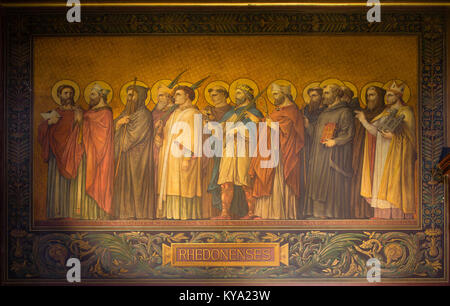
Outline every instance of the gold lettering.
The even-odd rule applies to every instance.
[[[236,249],[231,248],[230,250],[229,248],[229,254],[230,260],[235,260],[236,258]]]
[[[187,260],[186,259],[186,250],[184,249],[180,249],[178,250],[179,252],[180,260],[183,261]]]
[[[219,250],[215,249],[214,248],[211,252],[211,256],[212,260],[216,261],[219,257]],[[214,258],[214,254],[216,255]]]
[[[244,264],[247,262],[254,265],[258,262],[270,265],[271,262],[275,260],[274,255],[274,248],[270,246],[266,246],[262,244],[252,246],[251,244],[248,246],[236,244],[237,245],[219,245],[194,245],[178,246],[176,249],[176,260],[187,263],[191,262],[195,263],[208,262],[217,262],[224,263],[227,265],[235,265]]]
[[[203,249],[203,260],[207,261],[208,260],[210,259],[210,250],[208,249]],[[207,251],[207,257],[205,254]]]
[[[255,250],[248,248],[246,250],[247,260],[249,261],[253,260],[253,251]]]
[[[198,261],[202,260],[202,249],[198,248],[200,249],[195,249],[195,260]]]
[[[245,261],[245,257],[242,249],[239,249],[237,250],[238,254],[238,260],[241,261]]]
[[[263,250],[263,259],[267,261],[268,260],[270,259],[270,249],[266,248],[264,249]]]
[[[228,254],[226,254],[224,249],[220,249],[220,254],[222,258],[220,259],[223,260],[228,260],[229,256],[228,258]]]
[[[187,257],[188,255],[188,260],[194,260],[194,249],[189,249],[187,250],[188,254]]]
[[[256,248],[254,252],[255,252],[255,256],[254,259],[256,260],[260,260],[261,258],[260,259],[261,254],[261,250],[260,248]]]

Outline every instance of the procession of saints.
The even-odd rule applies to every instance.
[[[115,90],[105,81],[92,81],[83,91],[87,107],[79,103],[81,90],[74,80],[59,80],[49,93],[57,105],[42,115],[38,130],[41,160],[47,164],[46,215],[48,220],[208,220],[213,223],[222,220],[248,220],[403,219],[417,218],[416,196],[414,178],[417,170],[416,117],[408,102],[412,92],[403,80],[373,81],[358,89],[352,82],[333,78],[297,86],[289,80],[279,79],[259,87],[252,79],[216,80],[205,77],[195,82],[183,81],[184,71],[172,79],[161,79],[150,86],[135,77],[117,90],[124,106],[122,111],[114,116],[110,103]],[[207,105],[200,107],[199,98]]]

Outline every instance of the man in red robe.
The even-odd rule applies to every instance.
[[[279,150],[279,159],[278,164],[274,163],[272,167],[263,168],[261,162],[271,160],[271,156],[265,158],[261,157],[261,152],[252,160],[250,171],[250,176],[254,178],[253,187],[253,197],[256,198],[255,213],[258,217],[265,219],[296,219],[298,211],[297,206],[301,191],[301,177],[302,169],[301,167],[300,152],[304,145],[304,122],[302,114],[295,104],[291,95],[290,86],[283,86],[273,82],[272,87],[272,94],[276,108],[269,116],[266,120],[267,124],[270,128],[267,134],[267,147],[273,155],[275,150]],[[279,129],[279,144],[273,143],[272,145],[271,129],[275,127],[275,123],[278,123]],[[279,145],[279,148],[271,147]],[[259,141],[264,140],[262,136]]]
[[[71,191],[75,190],[80,174],[78,170],[83,152],[80,136],[80,123],[82,112],[80,108],[75,105],[74,98],[75,90],[71,85],[63,84],[57,88],[57,95],[60,100],[60,106],[55,110],[42,115],[48,117],[38,126],[38,141],[42,148],[42,155],[44,162],[48,163],[47,198],[47,218],[70,218],[76,216],[79,209],[77,194]]]
[[[107,97],[110,91],[103,88],[99,85],[95,85],[90,94],[89,109],[83,114],[83,143],[85,152],[86,166],[86,173],[85,188],[86,192],[89,197],[84,205],[83,216],[84,219],[106,219],[110,217],[112,213],[112,202],[114,171],[114,135],[113,116],[111,108],[107,105]]]

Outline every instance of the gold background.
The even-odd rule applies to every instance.
[[[199,89],[200,96],[198,104],[201,109],[206,104],[203,94],[208,83],[215,80],[222,80],[229,83],[240,78],[246,78],[254,80],[261,90],[275,80],[284,79],[291,81],[296,87],[298,93],[296,101],[299,105],[303,105],[302,94],[303,88],[312,82],[333,78],[352,82],[360,90],[367,82],[378,81],[384,83],[392,79],[404,80],[411,89],[411,97],[408,103],[414,108],[417,117],[418,75],[418,36],[351,36],[343,35],[325,36],[269,36],[170,36],[125,36],[53,37],[35,37],[34,42],[34,106],[33,137],[34,145],[33,168],[33,210],[35,220],[45,220],[46,212],[45,203],[46,199],[47,165],[42,160],[37,139],[37,128],[42,119],[40,114],[56,107],[51,95],[52,86],[61,79],[71,79],[79,85],[81,92],[78,102],[83,108],[88,108],[83,96],[84,88],[94,80],[103,80],[110,84],[114,91],[111,106],[115,117],[125,108],[119,97],[119,92],[122,85],[136,77],[150,87],[159,79],[172,79],[183,70],[188,69],[180,80],[193,83],[209,75],[210,76]],[[265,111],[265,99],[269,105],[268,98],[259,100],[258,107]],[[154,105],[151,101],[148,105],[151,109]]]

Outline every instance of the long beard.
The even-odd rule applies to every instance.
[[[282,97],[278,98],[274,100],[274,104],[277,106],[283,104],[285,100],[285,97]]]
[[[134,113],[137,109],[138,100],[135,101],[131,100],[127,100],[126,111],[127,109],[128,114],[130,114]]]
[[[370,111],[374,110],[376,108],[377,104],[377,100],[369,100],[367,104],[367,109]]]
[[[74,105],[74,101],[73,98],[68,98],[66,99],[61,101],[61,103],[63,106],[70,105]]]
[[[314,111],[318,109],[319,109],[320,105],[323,103],[322,100],[317,101],[313,101],[311,100],[308,106],[308,107],[310,111]]]
[[[91,99],[89,103],[89,108],[91,109],[96,106],[100,103],[100,99],[96,100]]]

